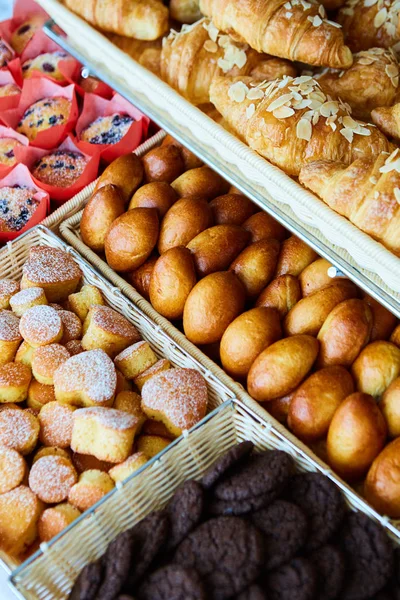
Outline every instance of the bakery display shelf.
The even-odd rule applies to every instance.
[[[61,36],[49,22],[44,29],[48,35],[82,62],[92,74],[96,75],[108,83],[196,154],[261,207],[301,238],[395,314],[400,317],[400,281],[399,277],[400,259],[335,212],[279,169],[269,163],[217,124],[164,83],[125,54],[91,26],[67,9],[58,0],[40,0],[40,4],[66,33],[68,38]]]
[[[110,542],[116,535],[134,525],[153,510],[164,506],[180,483],[188,479],[198,479],[210,465],[236,443],[246,440],[252,441],[259,450],[273,449],[285,451],[293,457],[297,471],[315,472],[319,471],[331,478],[341,489],[350,508],[364,513],[381,523],[396,545],[400,545],[400,532],[395,530],[386,520],[380,517],[348,488],[335,479],[333,475],[322,468],[284,438],[272,426],[265,422],[250,409],[234,398],[219,406],[186,434],[180,437],[161,453],[155,457],[110,494],[85,516],[81,517],[42,549],[38,555],[17,569],[12,575],[12,583],[26,600],[64,600],[71,589],[74,581],[83,567],[103,554]]]

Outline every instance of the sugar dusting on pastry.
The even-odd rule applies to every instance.
[[[17,340],[21,338],[19,331],[19,321],[18,317],[11,312],[7,310],[0,310],[0,340],[7,341],[12,341]]]

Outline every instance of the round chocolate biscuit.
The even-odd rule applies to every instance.
[[[394,553],[392,545],[384,529],[377,523],[361,512],[352,512],[345,519],[340,536],[340,545],[345,555],[347,570],[344,587],[340,596],[341,600],[363,600],[371,598],[383,589],[393,574],[394,560]]]
[[[304,558],[295,558],[288,563],[280,567],[276,570],[268,573],[265,580],[267,595],[268,600],[314,600],[317,583],[317,576],[314,568],[310,561]]]
[[[203,514],[204,502],[204,492],[202,486],[195,481],[190,480],[179,486],[166,508],[166,512],[169,518],[170,528],[166,548],[168,550],[176,548],[179,544],[194,528],[199,522]]]
[[[309,556],[310,559],[317,571],[318,591],[315,600],[335,600],[340,597],[340,593],[343,587],[346,567],[344,557],[341,551],[333,545],[326,545],[321,547]]]
[[[259,454],[252,455],[232,473],[225,476],[216,484],[213,491],[215,500],[229,502],[233,505],[248,504],[250,510],[256,510],[268,504],[281,494],[289,479],[293,465],[293,461],[287,453],[279,451],[267,451]]]
[[[144,582],[140,588],[138,594],[139,600],[206,600],[207,598],[202,582],[197,572],[193,569],[188,569],[176,564],[172,564],[167,566],[162,567],[150,575]]]
[[[94,600],[100,587],[103,577],[104,570],[103,565],[103,557],[87,565],[81,572],[74,585],[69,596],[69,600]]]
[[[211,488],[220,478],[237,465],[252,452],[254,445],[251,441],[244,441],[232,447],[222,456],[211,465],[204,474],[200,482],[203,487],[207,489]]]
[[[306,515],[309,526],[309,535],[305,547],[306,551],[310,552],[327,543],[331,537],[338,529],[345,514],[345,503],[341,492],[338,487],[325,476],[319,473],[301,473],[292,477],[288,486],[288,498],[302,509]]]
[[[103,600],[114,600],[122,589],[130,571],[132,555],[132,547],[133,541],[132,532],[129,530],[120,534],[110,543],[104,556],[104,563],[105,567],[103,581],[98,591],[96,598]]]
[[[276,569],[293,558],[299,551],[306,542],[308,531],[307,520],[303,511],[295,504],[282,500],[277,500],[265,508],[253,513],[250,517],[253,523],[262,533],[264,537],[265,547],[265,568],[268,570]]]
[[[236,596],[235,600],[267,600],[266,594],[260,586],[256,584],[254,584],[242,592],[237,596]]]
[[[215,600],[224,600],[240,593],[256,580],[261,572],[264,559],[264,552],[262,535],[252,524],[242,519],[234,517],[217,517],[202,524],[193,531],[180,545],[175,553],[174,562],[188,568],[195,568],[203,580],[209,598]]]

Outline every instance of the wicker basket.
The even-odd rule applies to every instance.
[[[30,247],[36,245],[42,245],[60,248],[70,252],[83,271],[85,283],[93,284],[100,288],[108,304],[125,316],[140,332],[144,339],[148,340],[157,356],[168,358],[174,366],[195,368],[200,371],[208,383],[209,395],[209,408],[212,409],[234,395],[211,373],[184,350],[178,347],[169,336],[164,333],[159,326],[150,320],[140,308],[136,307],[124,297],[120,291],[97,274],[95,270],[74,251],[47,229],[40,225],[26,233],[13,242],[8,243],[0,252],[0,278],[10,277],[19,279],[22,275],[22,267],[28,257]],[[5,562],[9,569],[13,569],[18,564],[10,557],[0,552],[0,558]]]
[[[150,113],[163,127],[190,144],[195,152],[200,150],[210,164],[225,174],[228,179],[240,185],[245,193],[253,192],[254,199],[267,210],[279,216],[293,228],[301,231],[323,249],[335,254],[337,262],[348,266],[348,272],[361,277],[365,284],[373,286],[378,294],[381,289],[395,300],[394,308],[400,316],[400,259],[335,212],[282,171],[269,163],[183,98],[169,86],[129,57],[91,26],[69,10],[58,0],[38,0],[41,5],[67,34],[69,42],[84,62],[131,97],[136,99],[140,108]]]
[[[210,409],[218,407],[190,432],[186,433],[129,478],[123,485],[119,484],[108,496],[78,519],[49,543],[43,544],[37,552],[20,566],[3,553],[0,557],[11,574],[11,580],[23,597],[32,600],[60,600],[66,598],[79,570],[103,551],[116,534],[132,525],[153,509],[165,503],[179,483],[188,478],[198,476],[220,455],[237,441],[251,439],[260,448],[278,448],[289,452],[295,459],[299,469],[323,472],[342,489],[350,506],[356,510],[361,510],[381,523],[396,542],[400,544],[400,531],[387,519],[380,516],[324,465],[252,400],[236,383],[233,390],[218,377],[229,378],[181,335],[183,345],[177,339],[177,330],[159,316],[157,320],[167,327],[153,321],[146,310],[128,300],[119,289],[104,279],[100,273],[45,227],[39,225],[0,251],[0,277],[20,277],[31,246],[38,244],[65,249],[72,255],[83,271],[84,281],[100,287],[107,302],[134,324],[159,356],[167,357],[175,366],[196,368],[203,374],[208,384]],[[236,399],[241,394],[245,399],[247,406]]]
[[[88,194],[92,194],[97,181],[97,180],[87,186],[80,192],[74,196],[53,212],[47,218],[43,220],[42,225],[57,233],[58,233],[60,224],[65,220],[69,218],[82,208],[82,207],[87,201]],[[136,154],[140,157],[145,155],[149,151],[160,144],[167,133],[161,130],[155,134],[139,146],[134,152]]]
[[[152,510],[163,507],[181,482],[191,478],[198,478],[212,462],[239,441],[251,440],[258,449],[279,449],[290,453],[294,459],[298,471],[313,471],[320,470],[313,463],[240,402],[233,400],[223,404],[186,435],[180,438],[136,473],[86,517],[80,519],[59,536],[57,543],[43,547],[41,556],[31,564],[23,566],[14,573],[12,581],[22,595],[29,600],[57,600],[66,598],[80,570],[88,563],[102,555],[108,545],[117,534],[134,525]],[[354,510],[363,510],[363,506],[347,490],[343,490],[348,504]],[[394,531],[388,526],[386,530],[396,545],[400,545],[400,533]]]

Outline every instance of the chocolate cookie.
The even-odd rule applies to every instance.
[[[142,520],[142,521],[129,530],[132,536],[132,548],[131,567],[124,591],[129,593],[133,590],[133,586],[145,575],[147,570],[161,550],[166,541],[169,527],[168,518],[164,512],[155,511]]]
[[[202,486],[198,483],[194,481],[188,481],[179,486],[167,507],[166,512],[169,518],[170,527],[166,550],[174,549],[194,528],[199,522],[203,513],[204,501],[204,492]]]
[[[94,600],[103,578],[103,557],[94,562],[89,564],[82,570],[73,587],[69,596],[69,600]]]
[[[400,548],[397,548],[394,553],[394,564],[393,575],[392,579],[390,583],[390,587],[393,592],[394,600],[400,600]]]
[[[309,536],[305,547],[306,551],[312,551],[327,543],[331,536],[336,532],[340,525],[345,514],[345,505],[343,497],[338,487],[325,476],[318,473],[304,473],[293,476],[288,487],[288,498],[302,509],[308,518],[309,528]]]
[[[303,511],[295,504],[281,500],[277,500],[267,507],[254,513],[250,517],[253,523],[262,533],[264,537],[265,547],[265,568],[268,570],[276,569],[294,557],[306,542],[308,530],[306,518]]]
[[[383,589],[393,573],[394,553],[390,540],[382,527],[364,514],[351,512],[344,522],[340,537],[340,543],[344,553],[348,570],[346,576],[344,588],[341,593],[341,600],[363,600],[371,597]]]
[[[338,598],[344,583],[345,571],[345,560],[341,551],[333,545],[325,545],[310,555],[310,559],[317,572],[318,586],[318,591],[315,600],[334,600]]]
[[[120,534],[109,545],[104,558],[104,563],[105,567],[103,581],[97,594],[96,600],[114,600],[122,589],[130,571],[131,560],[132,556],[132,547],[133,541],[132,532],[129,530]]]
[[[149,576],[139,589],[138,596],[139,600],[206,600],[207,597],[201,580],[197,572],[193,569],[190,569],[174,564],[160,568]]]
[[[215,506],[211,501],[211,512],[215,512],[219,502],[230,503],[233,514],[240,514],[254,510],[257,510],[273,501],[283,490],[289,479],[293,463],[291,458],[288,454],[278,451],[267,451],[250,457],[232,473],[224,476],[214,487],[214,494]]]
[[[261,587],[256,584],[255,584],[244,590],[240,595],[236,596],[236,600],[267,600],[266,594],[264,592]]]
[[[317,578],[315,570],[312,564],[306,558],[296,558],[274,571],[269,572],[265,578],[265,582],[268,600],[313,600],[315,594],[317,582]]]
[[[222,456],[210,466],[204,474],[200,482],[203,487],[207,489],[211,488],[217,481],[233,467],[239,463],[250,454],[254,447],[253,443],[249,441],[244,441],[229,449],[227,453]]]
[[[174,562],[183,566],[196,569],[204,582],[209,598],[216,600],[223,600],[240,593],[256,580],[261,571],[264,559],[264,553],[262,535],[252,524],[242,519],[231,517],[219,517],[208,521],[196,528],[180,545],[175,553]]]

